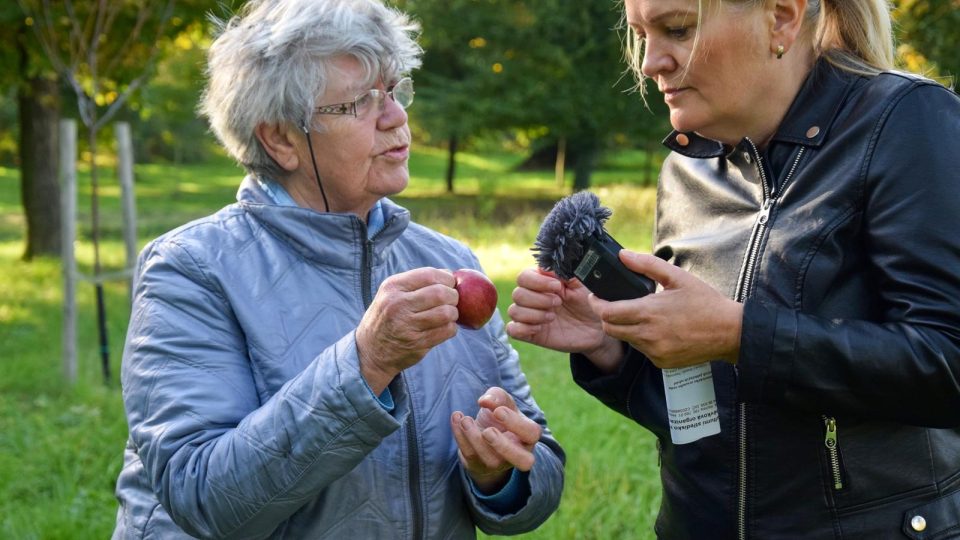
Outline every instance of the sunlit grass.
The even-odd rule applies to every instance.
[[[62,296],[63,279],[59,260],[46,258],[23,262],[23,227],[17,170],[0,167],[0,274],[0,370],[0,538],[33,539],[97,539],[110,537],[116,513],[113,485],[121,465],[126,426],[116,381],[129,309],[127,283],[122,280],[105,283],[112,384],[103,386],[97,336],[94,286],[84,282],[77,285],[79,382],[73,387],[63,384],[61,360]],[[650,538],[659,498],[657,459],[652,437],[638,426],[608,410],[571,382],[567,356],[517,342],[524,370],[558,440],[567,451],[566,488],[559,512],[538,530],[518,538],[542,540],[567,539]],[[499,288],[501,310],[505,315],[517,272],[534,264],[530,250],[544,216],[570,188],[555,185],[552,171],[514,172],[520,156],[508,154],[459,154],[455,194],[444,191],[445,151],[419,147],[411,160],[411,182],[407,190],[394,199],[411,210],[414,220],[469,244]],[[136,180],[139,246],[168,230],[233,202],[242,171],[226,159],[190,167],[137,165]],[[595,192],[614,212],[607,228],[623,245],[639,250],[649,250],[655,189],[636,185],[643,153],[633,153],[598,171]],[[110,272],[125,267],[118,189],[113,171],[101,170],[101,265]],[[80,273],[91,274],[94,260],[90,235],[89,176],[81,169],[79,177],[76,255]]]

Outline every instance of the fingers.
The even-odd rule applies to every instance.
[[[527,269],[522,272],[517,279],[518,286],[514,289],[511,295],[513,302],[508,308],[507,313],[511,320],[524,325],[538,326],[554,320],[556,316],[553,310],[562,304],[562,300],[559,295],[563,288],[563,284],[553,276],[544,274],[539,271]],[[536,328],[523,329],[519,334],[530,334]]]
[[[498,452],[485,441],[483,432],[474,419],[457,411],[451,417],[452,430],[462,456],[468,469],[483,473],[487,473],[504,469],[507,465],[506,460],[501,457]],[[495,428],[486,428],[495,431]]]
[[[542,430],[540,425],[534,421],[528,418],[514,408],[512,409],[505,406],[500,406],[493,410],[493,416],[506,428],[505,431],[514,434],[520,442],[530,447],[539,441]]]
[[[507,323],[505,328],[506,332],[511,338],[528,342],[535,342],[537,336],[543,329],[542,325],[536,324],[528,324],[511,321]]]
[[[389,283],[398,290],[407,291],[415,291],[436,284],[443,285],[451,289],[455,286],[456,282],[451,271],[429,267],[421,267],[394,275],[387,279],[384,284]]]
[[[447,325],[456,321],[458,315],[456,307],[459,296],[454,288],[455,280],[449,271],[434,268],[424,267],[391,276],[384,281],[374,300],[378,305],[378,310],[387,318],[396,321],[403,321],[404,325],[420,330],[429,329]]]
[[[653,255],[634,252],[626,249],[622,249],[619,254],[621,260],[627,268],[635,272],[645,275],[660,284],[665,288],[671,288],[675,285],[675,281],[683,276],[683,271],[668,262]]]
[[[534,445],[539,439],[542,431],[541,426],[520,412],[512,396],[501,387],[491,387],[478,399],[478,403],[481,407],[480,414],[488,414],[492,416],[491,421],[496,423],[501,431],[508,431],[512,433],[525,445]]]
[[[494,386],[489,388],[478,400],[478,404],[482,407],[492,410],[502,406],[506,406],[514,410],[517,410],[515,403],[512,397],[502,388]]]
[[[607,325],[624,325],[635,324],[645,320],[645,305],[644,298],[611,302],[601,299],[591,293],[589,300],[591,308],[598,317]]]
[[[483,427],[472,418],[457,411],[451,417],[451,427],[466,467],[476,472],[485,473],[505,470],[509,465],[524,471],[530,470],[535,460],[532,450],[539,438],[540,428],[538,424],[501,405],[493,414],[505,425],[508,431],[501,432],[497,427]],[[523,418],[526,422],[521,421],[518,417]],[[497,414],[501,411],[508,414]],[[532,442],[527,441],[532,438]]]
[[[562,284],[558,278],[554,275],[538,269],[525,269],[517,276],[517,285],[522,288],[541,293],[550,293],[559,294],[562,289]]]
[[[500,457],[508,462],[521,471],[529,471],[533,467],[535,460],[533,453],[526,448],[516,443],[494,428],[488,428],[482,431],[482,435],[484,440],[496,453]]]

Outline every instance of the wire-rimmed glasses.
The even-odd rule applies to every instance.
[[[388,95],[404,110],[412,104],[414,97],[413,79],[405,77],[385,90],[371,89],[357,96],[353,101],[319,106],[315,110],[316,114],[350,115],[358,118],[364,117],[371,111],[375,109],[379,112],[384,111],[386,98]]]

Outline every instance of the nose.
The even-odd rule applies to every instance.
[[[408,121],[407,111],[394,100],[392,96],[385,96],[384,107],[378,119],[378,129],[385,130],[389,130],[403,125]]]
[[[644,76],[655,79],[659,75],[672,72],[677,69],[677,62],[670,52],[668,47],[658,38],[651,39],[648,35],[645,41],[641,66],[641,71]]]

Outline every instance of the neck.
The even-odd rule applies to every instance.
[[[324,200],[314,177],[310,175],[295,173],[285,178],[277,180],[284,188],[299,207],[312,209],[318,212],[345,213],[353,213],[362,221],[367,222],[370,210],[375,206],[377,201],[367,202],[354,205],[342,204],[339,199],[329,186],[325,186],[329,208],[325,208]]]
[[[769,71],[773,79],[766,93],[767,97],[752,110],[748,121],[744,122],[729,133],[720,134],[720,137],[709,137],[734,148],[746,136],[759,148],[764,148],[774,136],[809,74],[815,61],[812,54],[804,57],[797,55],[785,57],[779,60],[772,60],[773,65]]]
[[[815,61],[813,54],[791,58],[785,57],[774,62],[786,62],[776,72],[776,76],[781,83],[774,86],[770,98],[766,103],[770,104],[761,117],[761,123],[748,135],[760,149],[766,147],[777,131],[792,104],[810,73]]]

